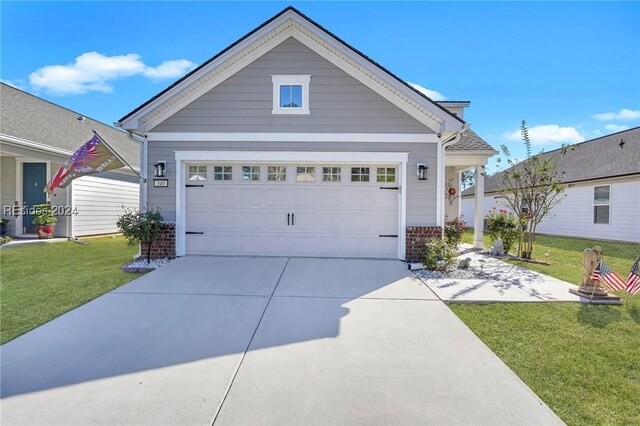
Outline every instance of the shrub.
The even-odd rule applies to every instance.
[[[466,223],[461,217],[457,217],[453,220],[445,223],[444,231],[445,241],[452,249],[457,250],[458,245],[461,243],[463,234],[466,227]]]
[[[516,216],[503,209],[498,210],[494,207],[485,218],[487,222],[487,233],[493,242],[498,238],[501,238],[503,242],[505,253],[508,253],[518,239],[520,234],[520,227]]]
[[[1,237],[0,238],[0,245],[3,245],[12,241],[11,237],[9,236],[3,236]]]
[[[131,210],[125,209],[125,214],[118,218],[117,225],[126,239],[128,240],[129,244],[147,244],[148,250],[147,257],[147,261],[150,262],[151,248],[152,243],[161,232],[161,225],[164,218],[161,216],[159,209],[153,209],[142,212],[138,210]]]
[[[430,270],[446,270],[456,262],[456,251],[443,240],[438,238],[439,239],[434,239],[427,242],[424,247],[424,258],[423,262],[426,268]]]
[[[35,217],[32,223],[36,225],[52,225],[57,222],[57,218],[54,216],[52,208],[48,202],[44,204],[34,205],[35,213]]]

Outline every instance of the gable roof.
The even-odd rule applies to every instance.
[[[445,148],[447,152],[463,152],[467,153],[474,152],[490,152],[497,153],[497,151],[472,130],[468,128],[463,131],[459,141]]]
[[[51,148],[61,154],[66,153],[70,154],[74,152],[84,143],[93,137],[92,130],[96,130],[118,154],[124,158],[132,167],[139,168],[139,145],[130,139],[126,132],[107,125],[13,87],[4,83],[0,83],[0,135],[5,138],[10,137],[22,141],[35,143],[42,146],[44,150]],[[77,119],[84,116],[83,120]]]
[[[167,110],[165,103],[172,102],[183,106],[193,99],[181,93],[191,85],[195,85],[209,73],[235,56],[243,53],[249,56],[245,51],[250,48],[257,52],[260,46],[252,46],[268,36],[274,40],[278,39],[273,35],[279,28],[281,33],[290,28],[289,36],[297,38],[304,44],[309,45],[310,42],[317,41],[314,37],[319,36],[319,40],[331,44],[332,49],[323,49],[322,54],[333,53],[336,58],[340,55],[346,55],[355,60],[352,65],[354,69],[361,68],[362,76],[369,75],[372,84],[386,85],[389,91],[405,103],[414,107],[416,111],[410,111],[416,115],[422,114],[440,125],[440,129],[432,129],[438,132],[461,130],[465,122],[455,115],[361,52],[351,46],[293,7],[289,6],[235,42],[138,107],[121,118],[116,125],[132,130],[149,131],[140,122],[155,112],[157,108]],[[230,76],[221,77],[218,83],[207,87],[208,91]],[[203,94],[195,88],[193,92]],[[344,61],[340,66],[344,66],[348,63]],[[310,34],[303,34],[306,29]],[[157,120],[152,123],[159,124]]]
[[[539,154],[543,158],[557,157],[557,163],[556,170],[561,173],[563,183],[570,183],[640,174],[640,127],[630,129],[572,145],[563,156],[562,148]],[[485,178],[485,194],[496,192],[498,184],[501,180],[502,172],[498,174]],[[475,194],[475,187],[470,187],[462,192],[462,196]],[[624,140],[623,147],[619,145]],[[510,170],[519,166],[515,165]]]

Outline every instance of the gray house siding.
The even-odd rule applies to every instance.
[[[206,94],[154,128],[152,132],[262,132],[347,133],[430,133],[434,132],[358,81],[293,38],[290,38],[249,65]],[[309,102],[311,114],[307,115],[272,115],[272,100],[273,92],[272,75],[311,75]]]
[[[166,221],[171,222],[175,221],[175,184],[176,180],[175,151],[257,151],[261,150],[278,151],[353,152],[409,152],[407,171],[407,226],[436,226],[436,182],[435,175],[437,156],[437,144],[433,143],[372,143],[342,143],[256,142],[162,142],[150,140],[148,148],[148,182],[152,182],[153,176],[153,164],[159,161],[167,161],[167,169],[165,174],[169,181],[169,188],[158,188],[148,185],[147,204],[149,208],[159,207]],[[425,181],[418,181],[415,172],[418,162],[427,164],[430,168],[429,179]]]

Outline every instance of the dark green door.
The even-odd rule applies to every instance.
[[[46,201],[46,194],[44,190],[46,183],[46,163],[23,163],[23,204],[27,207],[26,212],[29,213],[30,208],[35,205],[45,203]],[[25,233],[35,233],[35,225],[31,224],[34,219],[33,215],[26,214],[23,218],[23,227]]]

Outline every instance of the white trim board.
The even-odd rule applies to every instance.
[[[409,133],[405,134],[377,133],[238,133],[226,132],[222,133],[210,132],[148,132],[147,139],[151,141],[168,141],[172,142],[185,141],[236,142],[351,142],[374,143],[435,143],[441,140],[436,134],[419,134]]]
[[[333,152],[267,151],[175,151],[176,170],[176,256],[184,256],[186,252],[186,223],[184,211],[186,204],[184,185],[186,180],[184,170],[187,162],[216,161],[275,162],[281,163],[302,162],[307,164],[322,163],[373,163],[398,165],[400,175],[398,223],[398,259],[405,259],[406,199],[406,181],[408,153],[396,152]]]

